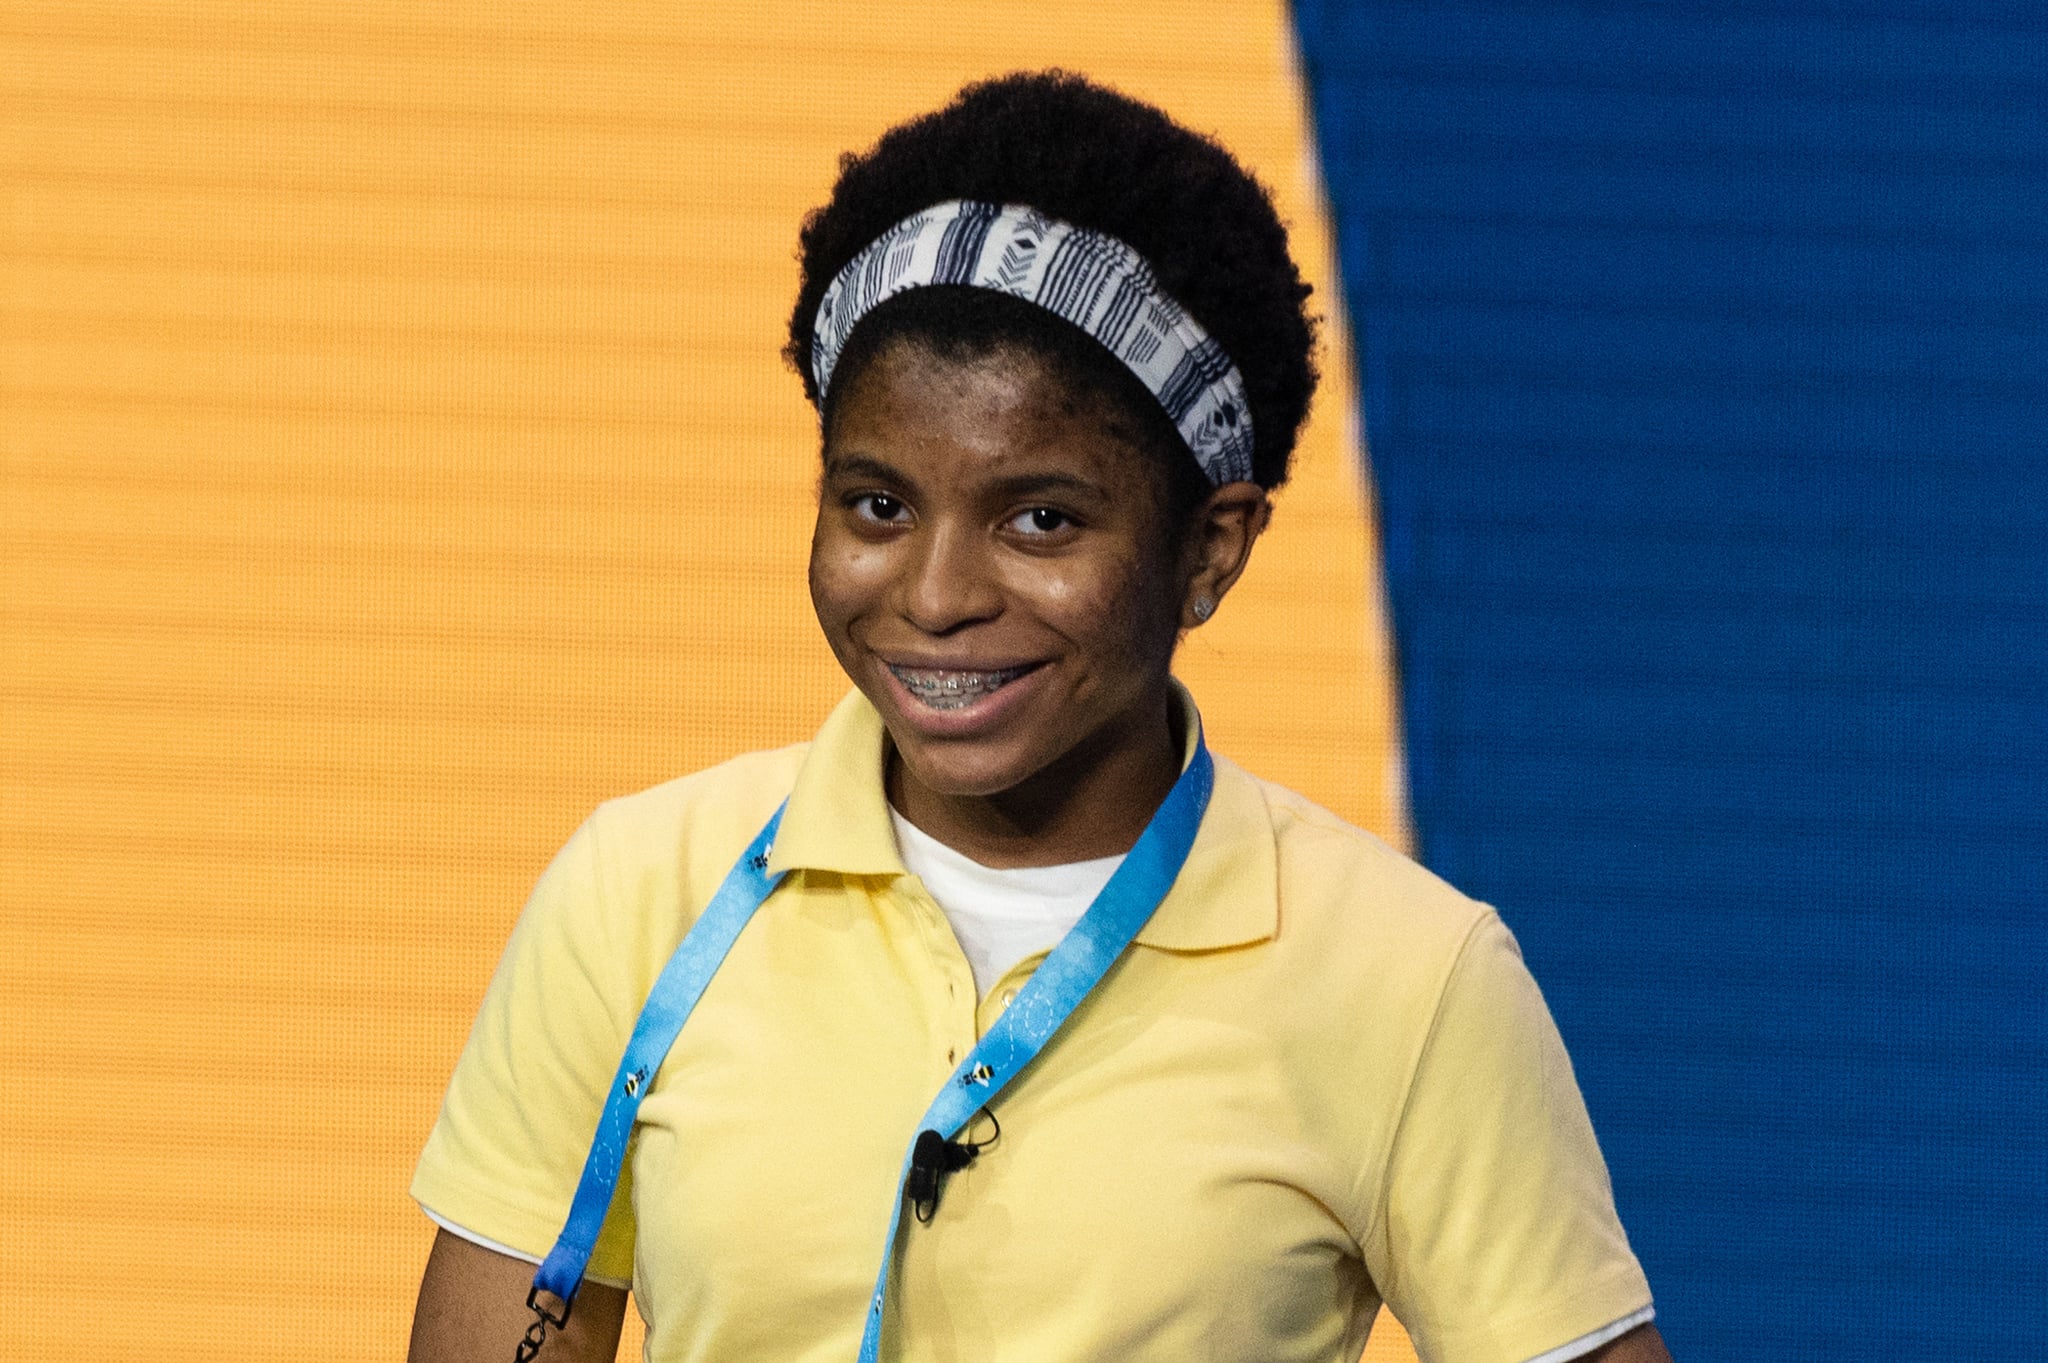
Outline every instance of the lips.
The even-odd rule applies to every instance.
[[[912,697],[927,707],[942,711],[963,709],[1035,670],[1037,664],[987,670],[912,667],[891,663],[885,665]]]

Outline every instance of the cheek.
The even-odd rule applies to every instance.
[[[1043,615],[1071,639],[1092,641],[1100,651],[1146,654],[1158,650],[1163,639],[1169,652],[1179,609],[1165,588],[1166,577],[1148,563],[1114,557],[1091,562],[1068,564],[1039,576],[1031,588]]]
[[[884,589],[889,573],[887,550],[821,524],[813,535],[808,570],[809,588],[815,612],[828,631],[852,619],[874,603]]]

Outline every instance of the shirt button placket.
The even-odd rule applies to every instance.
[[[954,1006],[950,1012],[955,1030],[955,1040],[948,1050],[949,1066],[955,1065],[966,1056],[980,1036],[977,1013],[978,993],[970,973],[965,972],[963,966],[963,971],[949,978],[949,997]]]
[[[943,1052],[945,1076],[949,1076],[958,1063],[972,1048],[979,1036],[977,1010],[978,994],[969,968],[942,910],[926,895],[918,895],[916,907],[933,935],[933,956],[944,979],[945,999],[940,1013],[945,1019],[946,1044]]]

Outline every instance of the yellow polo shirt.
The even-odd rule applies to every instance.
[[[1429,1361],[1521,1363],[1644,1307],[1650,1293],[1615,1215],[1607,1176],[1562,1044],[1512,938],[1498,918],[1364,832],[1219,758],[1215,790],[1186,865],[1136,944],[996,1105],[1002,1138],[948,1183],[932,1224],[906,1219],[883,1354],[902,1362],[1351,1363],[1383,1296]],[[412,1194],[438,1217],[505,1246],[542,1256],[561,1227],[614,1068],[653,980],[737,856],[786,794],[790,800],[770,866],[791,873],[740,937],[643,1100],[622,1186],[589,1271],[631,1281],[656,1363],[849,1363],[855,1355],[901,1163],[928,1101],[1043,956],[1020,963],[983,1001],[943,914],[899,861],[880,780],[884,729],[858,693],[837,708],[811,744],[754,754],[600,807],[546,870],[512,935],[420,1159]]]

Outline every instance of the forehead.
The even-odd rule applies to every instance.
[[[947,355],[910,340],[891,343],[849,377],[831,404],[824,446],[828,469],[835,458],[861,457],[903,466],[903,472],[948,479],[1053,471],[1084,475],[1112,490],[1150,498],[1163,478],[1156,456],[1144,448],[1131,418],[1116,401],[1092,387],[1072,382],[1057,364],[1028,349],[1006,345],[975,354]]]

